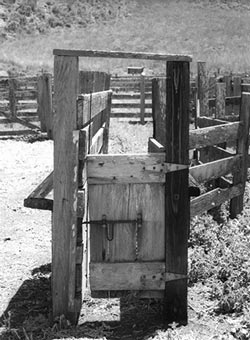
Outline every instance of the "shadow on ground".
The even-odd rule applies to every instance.
[[[20,340],[45,339],[47,340],[57,338],[71,339],[89,338],[113,340],[120,339],[137,339],[139,340],[152,338],[158,329],[164,329],[162,319],[162,305],[156,300],[151,299],[141,300],[130,294],[120,299],[94,299],[88,296],[84,299],[78,326],[74,327],[70,326],[63,316],[54,323],[51,317],[52,302],[51,295],[51,264],[47,264],[33,270],[31,278],[23,282],[16,294],[12,298],[6,310],[0,318],[0,336],[1,340]]]

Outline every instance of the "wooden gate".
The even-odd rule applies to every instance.
[[[165,228],[165,181],[166,173],[186,169],[188,165],[176,165],[165,163],[165,153],[151,153],[138,155],[91,155],[87,157],[88,203],[89,208],[90,238],[90,291],[118,291],[129,290],[142,291],[143,297],[152,296],[153,291],[165,292],[165,282],[186,278],[186,273],[180,274],[174,271],[170,272],[166,271]]]
[[[75,324],[80,312],[81,302],[78,287],[79,267],[82,261],[82,250],[89,244],[90,256],[90,265],[83,268],[83,281],[88,273],[92,292],[112,292],[130,290],[141,292],[148,296],[155,296],[164,298],[166,309],[166,322],[187,323],[187,239],[189,223],[188,172],[189,96],[189,64],[191,60],[190,56],[121,52],[54,50],[55,58],[55,120],[58,130],[54,132],[54,188],[52,246],[52,273],[53,317],[63,314]],[[79,57],[99,57],[156,60],[166,62],[166,70],[167,88],[165,101],[164,118],[167,127],[165,139],[166,153],[139,155],[87,155],[82,152],[82,137],[86,138],[86,131],[82,131],[87,124],[92,124],[95,108],[88,109],[88,103],[93,103],[93,96],[87,97],[86,110],[79,109],[76,102],[79,92],[78,72],[79,68]],[[89,216],[82,222],[90,224],[90,240],[83,235],[82,245],[78,244],[78,235],[81,231],[83,212],[79,218],[79,207],[83,206],[79,189],[85,179],[85,170],[87,170],[88,210],[84,210]],[[83,265],[89,263],[84,260]]]

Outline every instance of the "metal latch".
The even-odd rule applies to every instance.
[[[96,220],[86,221],[82,223],[85,224],[90,224],[101,225],[102,227],[106,229],[106,237],[108,241],[112,241],[114,236],[114,225],[117,224],[130,224],[134,225],[139,228],[142,227],[142,214],[140,213],[138,213],[136,219],[127,220],[123,219],[113,220],[108,220],[106,216],[107,215],[102,215],[102,220]]]
[[[163,162],[164,163],[160,163],[153,165],[143,167],[143,170],[148,171],[158,172],[167,173],[182,170],[189,168],[189,165],[179,164]]]

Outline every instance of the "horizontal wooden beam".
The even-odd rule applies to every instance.
[[[222,204],[222,203],[242,194],[243,192],[243,187],[240,183],[239,185],[235,186],[225,189],[217,188],[202,195],[191,200],[190,205],[190,216],[193,217],[209,210],[213,208]]]
[[[165,153],[157,153],[153,154],[141,154],[111,155],[87,155],[87,179],[89,184],[132,183],[165,183],[165,175],[163,172],[151,171],[146,170],[146,168],[156,166],[163,163],[165,158]]]
[[[159,54],[139,52],[130,52],[112,51],[108,51],[86,50],[74,50],[58,49],[54,49],[52,54],[59,56],[64,56],[87,57],[110,58],[133,59],[158,60],[167,61],[185,61],[190,62],[192,61],[192,57],[188,55],[168,54]]]
[[[18,136],[23,135],[36,134],[39,132],[36,130],[32,130],[28,129],[30,130],[6,130],[0,131],[0,136]]]
[[[103,291],[108,290],[112,291],[117,290],[164,290],[166,282],[177,280],[181,278],[186,278],[182,275],[173,273],[165,273],[165,262],[128,262],[126,263],[90,263],[90,291]]]
[[[107,108],[108,101],[109,95],[113,92],[110,90],[107,91],[97,92],[90,94],[83,94],[78,96],[77,103],[77,128],[80,129],[84,128],[94,117]]]
[[[191,130],[189,136],[189,149],[197,149],[222,143],[234,141],[238,139],[241,133],[242,129],[240,122],[236,122],[234,123],[229,123],[222,125],[213,126],[199,129]]]
[[[230,97],[226,97],[225,100],[225,104],[228,105],[240,105],[241,101],[241,96],[234,96]],[[209,105],[209,108],[215,107],[216,103],[216,98],[210,98],[208,101]]]
[[[201,183],[221,177],[231,172],[235,172],[239,170],[241,166],[242,156],[238,155],[235,156],[226,158],[219,160],[192,167],[189,170],[190,175],[198,182]]]
[[[228,123],[228,122],[223,120],[217,119],[215,119],[210,117],[200,116],[202,117],[197,117],[197,124],[199,128],[212,127],[210,126],[223,125]]]

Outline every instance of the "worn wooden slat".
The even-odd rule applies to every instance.
[[[250,93],[242,92],[242,101],[240,113],[240,119],[242,122],[242,133],[239,137],[237,145],[237,152],[242,158],[240,171],[235,173],[234,172],[233,183],[235,185],[241,183],[243,187],[243,191],[244,193],[247,176],[248,162],[249,141],[250,111]],[[235,218],[243,209],[243,194],[235,198],[230,202],[230,217]]]
[[[29,198],[44,198],[52,191],[53,187],[53,170],[36,188],[28,197]]]
[[[230,152],[220,147],[219,147],[210,146],[205,148],[201,151],[203,151],[203,155],[202,162],[204,162],[205,163],[214,161],[220,159],[231,157],[235,155],[235,153]]]
[[[48,210],[53,211],[53,200],[48,198],[34,197],[29,197],[25,199],[24,200],[24,207],[36,209],[43,210]]]
[[[181,61],[191,61],[192,57],[187,55],[167,54],[158,54],[138,52],[132,52],[110,51],[106,51],[84,50],[72,50],[54,49],[53,52],[54,55],[63,56],[67,56],[90,57],[96,57],[111,58],[140,59],[153,60],[172,61],[170,60]]]
[[[193,217],[209,210],[215,207],[220,205],[226,201],[227,201],[235,197],[240,195],[244,192],[243,187],[241,184],[225,189],[217,188],[191,200],[190,205],[190,211],[191,217]]]
[[[176,62],[167,62],[167,72],[166,76],[167,80],[166,93],[166,122],[165,127],[166,135],[164,143],[166,150],[165,162],[185,164],[189,164],[189,155],[187,146],[189,145],[189,116],[190,74],[190,66],[188,62]],[[186,276],[188,263],[187,250],[188,233],[190,221],[189,203],[188,174],[188,169],[180,171],[166,174],[165,197],[165,254],[166,272],[174,272]],[[165,318],[167,322],[176,322],[183,324],[187,324],[187,278],[173,282],[167,282],[165,288],[165,303],[166,313]],[[153,136],[158,140],[157,136]]]
[[[16,131],[10,130],[3,130],[5,131],[0,131],[0,136],[10,136],[25,135],[32,134],[36,134],[39,132],[36,130],[14,130]]]
[[[236,96],[226,97],[225,98],[225,103],[226,107],[232,105],[240,105],[241,100],[241,96],[235,95]],[[209,108],[212,108],[216,106],[216,98],[209,98],[208,100]]]
[[[145,98],[145,78],[144,74],[141,74],[140,81],[140,122],[141,124],[145,124],[145,105],[146,107]]]
[[[76,309],[75,300],[76,261],[77,213],[77,202],[78,180],[77,174],[78,168],[78,147],[79,133],[75,130],[77,126],[76,101],[78,93],[78,57],[69,57],[55,56],[54,67],[55,112],[54,121],[57,128],[53,130],[54,144],[54,203],[52,233],[52,283],[53,305],[53,317],[63,315],[74,324],[76,322],[80,311]]]
[[[41,122],[41,129],[43,132],[47,132],[49,138],[52,139],[53,135],[53,117],[52,96],[52,83],[51,74],[45,73],[38,77],[37,84],[38,89],[37,94],[37,106],[38,106],[37,110],[40,122]]]
[[[161,144],[154,138],[149,138],[148,145],[148,152],[153,153],[160,153],[165,152],[165,147]]]
[[[115,155],[87,155],[87,175],[89,184],[128,183],[161,183],[166,179],[164,178],[165,174],[161,172],[157,172],[152,170],[147,170],[147,167],[161,164],[164,160],[165,154],[137,154]]]
[[[212,126],[221,125],[227,124],[227,122],[223,120],[215,119],[208,117],[198,117],[197,120],[197,125],[199,128],[203,128]]]
[[[92,139],[90,150],[90,153],[93,154],[99,154],[101,150],[103,145],[104,132],[105,126],[105,122],[103,126],[104,127],[101,127]]]
[[[165,134],[166,129],[165,125],[166,119],[166,79],[165,79],[156,78],[152,80],[152,105],[153,127],[153,136],[160,144],[165,145],[166,141],[164,140],[166,139]]]
[[[106,109],[108,101],[109,93],[111,93],[109,89],[108,91],[98,92],[91,94],[80,95],[78,96],[77,105],[78,108],[77,113],[78,118],[77,119],[77,129],[81,129],[90,121],[97,115],[101,112]]]
[[[216,83],[216,95],[215,108],[215,112],[216,118],[221,118],[225,117],[226,113],[225,99],[226,97],[226,84],[224,83]]]
[[[165,262],[146,262],[130,263],[126,263],[90,263],[90,286],[91,290],[147,290],[151,289],[156,290],[164,290],[165,286]]]
[[[242,161],[242,157],[239,155],[235,155],[237,156],[230,157],[204,164],[196,166],[190,168],[190,174],[194,177],[197,182],[202,183],[206,181],[218,178],[227,174],[231,172],[235,172],[240,170]]]
[[[208,103],[209,95],[209,82],[208,73],[205,62],[197,62],[197,94],[198,106],[197,104],[198,110],[197,115],[198,117],[203,116],[209,116],[209,101]]]
[[[207,146],[219,144],[225,142],[234,141],[239,138],[242,132],[242,125],[239,121],[234,123],[229,123],[222,125],[193,130],[190,131],[189,142],[189,149],[195,149],[202,148]]]

